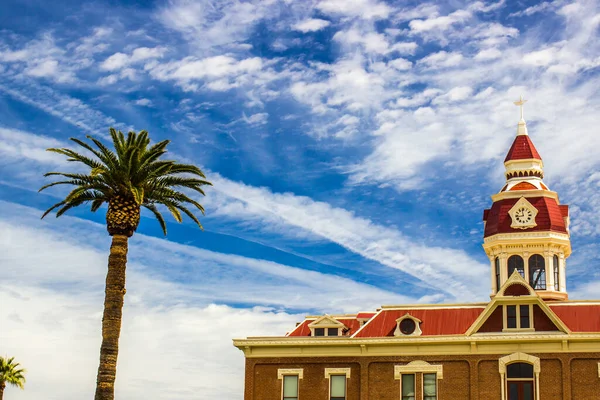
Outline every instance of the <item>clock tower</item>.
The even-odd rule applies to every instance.
[[[515,104],[521,107],[521,116],[517,129],[517,135],[504,161],[506,183],[499,193],[492,196],[493,203],[490,209],[484,210],[484,249],[490,260],[491,270],[491,293],[493,298],[512,273],[519,273],[544,300],[566,300],[568,296],[566,289],[566,260],[571,253],[568,206],[560,204],[558,194],[550,189],[544,184],[543,162],[528,134],[526,123],[523,117],[523,106],[526,101],[521,97]]]

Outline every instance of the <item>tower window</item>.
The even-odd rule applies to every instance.
[[[500,289],[500,260],[497,256],[495,259],[495,268],[496,286],[496,291],[498,292]]]
[[[554,279],[554,288],[555,292],[560,290],[559,279],[559,259],[557,255],[554,255],[553,259]]]
[[[529,263],[530,283],[531,287],[536,290],[546,290],[546,280],[545,265],[544,258],[538,254],[533,254],[529,259]]]
[[[519,274],[523,277],[525,277],[524,266],[524,262],[523,258],[517,255],[514,255],[508,258],[508,276],[510,277],[514,271],[515,270],[517,270]]]
[[[504,324],[505,330],[533,330],[532,309],[532,304],[527,304],[525,305],[504,305]]]

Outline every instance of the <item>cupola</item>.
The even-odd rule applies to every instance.
[[[520,119],[517,126],[517,134],[504,161],[506,182],[500,192],[492,196],[493,203],[490,209],[484,210],[484,248],[490,260],[491,274],[492,298],[496,294],[512,273],[516,270],[544,300],[560,300],[567,299],[565,272],[566,268],[566,259],[571,253],[568,206],[560,204],[558,194],[550,190],[543,181],[544,173],[542,159],[529,136],[526,123],[523,116],[523,106],[526,101],[521,97],[514,104],[520,107]]]

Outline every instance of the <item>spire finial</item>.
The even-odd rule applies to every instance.
[[[517,136],[522,135],[528,135],[526,124],[524,119],[523,106],[523,105],[528,101],[524,99],[522,95],[521,94],[519,100],[514,102],[514,104],[520,107],[520,119],[518,124],[517,135]]]
[[[523,107],[523,105],[528,101],[524,99],[522,95],[521,94],[519,100],[514,102],[514,104],[520,107],[520,120],[524,120]]]

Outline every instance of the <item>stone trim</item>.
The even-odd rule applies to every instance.
[[[346,379],[350,379],[351,375],[351,368],[325,368],[325,370],[324,374],[326,379],[330,379],[331,374],[332,375],[345,375]]]
[[[420,336],[422,335],[422,331],[420,327],[420,325],[422,321],[416,317],[412,316],[408,313],[407,313],[397,319],[396,320],[396,328],[394,332],[394,336],[396,337],[411,336]],[[410,319],[414,321],[415,325],[415,329],[412,333],[408,334],[403,334],[400,329],[400,325],[403,320],[405,320],[406,319]]]
[[[409,363],[405,365],[394,365],[394,377],[396,380],[400,380],[402,374],[427,373],[435,373],[438,380],[443,378],[443,365],[432,365],[425,361],[417,360]]]
[[[304,369],[301,368],[297,369],[278,369],[278,379],[283,379],[284,376],[289,375],[297,375],[299,379],[303,379],[303,370]]]
[[[528,363],[533,365],[534,372],[535,386],[535,394],[536,400],[540,400],[539,377],[541,369],[540,358],[524,353],[520,352],[516,352],[509,355],[499,358],[499,371],[501,378],[502,383],[501,388],[502,400],[507,400],[506,385],[506,366],[514,362],[523,362]]]

